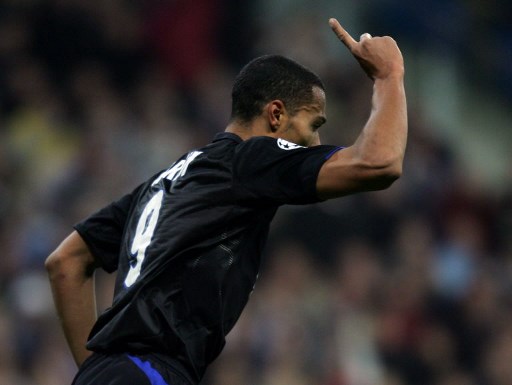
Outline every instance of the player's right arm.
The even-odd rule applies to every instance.
[[[368,34],[363,34],[359,41],[355,41],[341,26],[336,19],[330,19],[330,25],[334,32],[351,52],[374,83],[371,114],[362,131],[353,145],[337,152],[324,163],[317,178],[317,193],[320,199],[332,198],[361,191],[376,190],[387,188],[401,175],[407,137],[407,110],[404,86],[404,65],[402,55],[395,41],[389,37],[372,37]]]
[[[88,247],[79,234],[75,231],[68,236],[46,260],[45,265],[48,273],[54,301],[58,316],[61,322],[64,333],[74,359],[78,366],[92,353],[86,349],[87,338],[97,317],[94,289],[94,277],[93,273],[96,266],[95,260]]]
[[[65,239],[61,243],[47,259],[45,265],[48,273],[55,306],[67,341],[76,363],[80,366],[91,353],[85,346],[92,328],[97,318],[94,281],[94,272],[96,268],[101,268],[109,273],[117,270],[119,256],[123,231],[133,199],[143,185],[141,185],[129,194],[101,209],[73,227],[76,229]]]

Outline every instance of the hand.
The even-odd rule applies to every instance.
[[[404,67],[402,55],[395,41],[390,36],[380,37],[373,37],[369,34],[365,33],[361,36],[359,41],[354,40],[350,34],[342,27],[336,19],[330,18],[329,24],[336,35],[341,41],[350,51],[357,60],[368,76],[374,80],[379,79],[383,79],[397,75],[402,76],[404,72]]]

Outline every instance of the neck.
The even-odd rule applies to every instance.
[[[235,134],[244,140],[244,141],[252,137],[259,136],[272,136],[272,131],[265,124],[265,122],[261,119],[257,118],[250,122],[233,121],[226,127],[225,132],[229,132]]]

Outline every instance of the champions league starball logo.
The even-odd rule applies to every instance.
[[[306,148],[303,146],[301,146],[283,139],[278,138],[277,143],[278,147],[284,150],[291,150],[299,148]]]

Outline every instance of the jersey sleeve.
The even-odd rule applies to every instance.
[[[121,246],[121,241],[123,234],[125,225],[130,211],[131,205],[141,187],[141,185],[131,193],[101,209],[84,220],[76,224],[74,228],[80,235],[88,246],[95,259],[104,270],[110,273],[117,270],[119,254]]]
[[[306,148],[284,140],[267,137],[259,137],[248,140],[239,146],[234,165],[234,182],[241,199],[257,200],[272,204],[306,204],[322,201],[317,197],[316,184],[319,171],[326,160],[343,147],[323,145]]]

